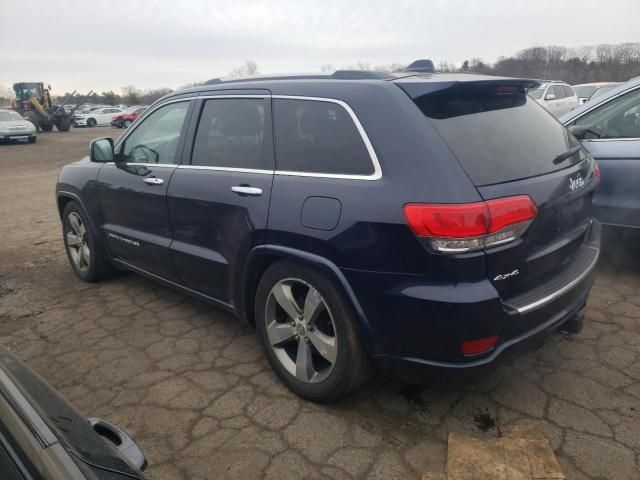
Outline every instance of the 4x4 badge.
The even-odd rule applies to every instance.
[[[583,179],[580,175],[574,179],[569,179],[570,183],[570,187],[571,191],[574,191],[578,189],[583,188],[585,184]]]
[[[503,280],[519,275],[519,273],[520,273],[518,269],[516,269],[511,272],[503,274],[498,275],[492,280],[497,281]]]

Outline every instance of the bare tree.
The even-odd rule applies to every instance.
[[[255,61],[251,60],[246,60],[243,66],[234,68],[229,74],[230,77],[234,77],[251,75],[255,75],[259,73],[257,65]]]
[[[129,85],[121,88],[122,93],[121,100],[125,103],[131,105],[140,104],[140,97],[141,93],[138,89],[131,85]]]
[[[333,65],[331,64],[322,64],[320,68],[322,72],[330,72],[334,70]]]

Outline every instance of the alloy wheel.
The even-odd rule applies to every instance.
[[[299,381],[307,383],[318,383],[327,378],[332,371],[337,359],[337,335],[334,321],[329,307],[319,292],[305,281],[295,278],[286,278],[275,284],[270,291],[266,305],[266,332],[270,346],[284,368]]]
[[[72,212],[68,215],[67,228],[65,234],[69,253],[74,264],[79,270],[84,271],[88,270],[90,263],[91,253],[88,241],[86,228],[80,216],[76,212]]]

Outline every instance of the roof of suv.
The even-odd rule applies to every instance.
[[[203,85],[173,92],[165,97],[215,90],[224,90],[237,85],[245,89],[268,89],[276,86],[281,88],[286,85],[300,85],[304,83],[327,84],[339,81],[360,81],[366,83],[386,83],[390,82],[403,84],[416,83],[433,83],[450,84],[466,82],[477,82],[516,81],[525,85],[529,88],[539,85],[540,81],[536,80],[485,75],[470,73],[421,73],[408,71],[394,72],[385,72],[354,70],[339,70],[332,73],[313,73],[285,74],[281,75],[273,74],[242,77],[216,78],[209,80]]]

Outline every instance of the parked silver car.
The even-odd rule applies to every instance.
[[[16,111],[8,109],[0,109],[0,142],[7,142],[25,140],[31,143],[36,142],[37,134],[36,129],[32,123],[26,120]]]

